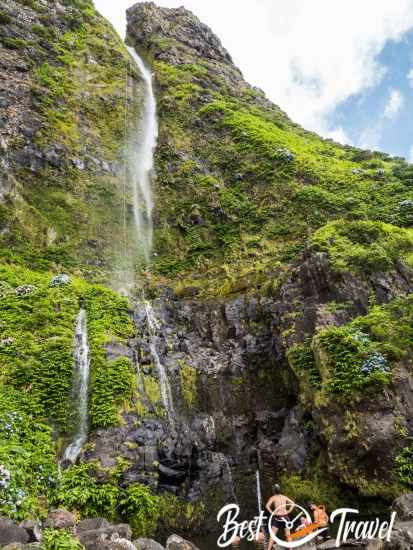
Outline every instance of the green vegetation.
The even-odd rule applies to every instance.
[[[400,454],[396,457],[395,464],[395,472],[397,476],[401,483],[407,487],[411,488],[413,485],[413,439],[410,439],[410,444],[404,448]]]
[[[30,140],[38,153],[35,170],[25,166],[12,166],[9,171],[15,180],[17,192],[7,197],[2,205],[0,219],[0,259],[42,270],[66,270],[79,273],[98,282],[108,281],[120,251],[115,243],[123,234],[122,222],[123,214],[122,184],[119,175],[124,154],[125,110],[125,84],[127,72],[129,73],[129,120],[133,121],[139,105],[140,97],[129,67],[130,59],[124,45],[111,26],[97,14],[91,1],[65,2],[71,9],[59,14],[59,34],[55,31],[46,13],[39,14],[35,2],[24,2],[28,10],[32,8],[33,24],[28,28],[20,28],[14,37],[1,36],[0,40],[6,47],[18,50],[29,46],[34,54],[30,56],[30,79],[33,98],[33,109],[42,126]],[[22,139],[8,145],[18,150],[27,143]],[[133,214],[127,210],[128,232]]]
[[[187,364],[182,364],[180,369],[181,387],[182,395],[184,400],[186,404],[189,409],[193,408],[197,402],[197,370],[193,367]]]
[[[317,504],[324,504],[328,510],[333,510],[341,506],[346,502],[346,506],[350,505],[343,497],[342,490],[333,482],[329,483],[327,479],[322,479],[316,476],[314,479],[307,479],[298,474],[290,475],[284,474],[281,478],[281,484],[283,492],[291,497],[295,501],[305,506],[313,502]]]
[[[347,327],[330,327],[320,331],[314,342],[318,359],[318,365],[325,389],[329,393],[339,396],[346,400],[351,401],[357,398],[357,392],[368,389],[372,392],[388,384],[391,379],[391,374],[386,360],[380,352],[380,346],[373,342],[363,334],[352,331]],[[369,369],[370,362],[372,366]]]
[[[43,534],[42,545],[42,550],[84,550],[84,546],[69,533],[66,531],[61,529],[57,530],[53,529],[46,529]]]
[[[10,23],[12,19],[11,18],[10,16],[5,13],[0,11],[0,25],[5,25]]]
[[[113,522],[117,517],[117,507],[120,496],[120,490],[117,483],[120,471],[116,471],[110,476],[110,480],[104,483],[98,482],[95,476],[95,468],[93,464],[83,463],[72,467],[64,472],[61,479],[53,500],[56,506],[63,506],[70,510],[76,511],[80,513],[82,517],[104,517]]]
[[[311,342],[306,341],[303,345],[295,345],[288,350],[287,356],[289,364],[299,379],[304,376],[308,376],[308,382],[313,389],[320,389],[321,385],[321,377],[315,361],[313,352],[311,348]]]
[[[121,499],[120,504],[123,516],[129,519],[132,530],[142,536],[150,536],[155,532],[159,515],[158,498],[152,494],[148,487],[138,484],[132,484],[126,489],[124,497]]]
[[[170,66],[165,63],[154,62],[159,86],[160,140],[158,151],[158,178],[161,183],[157,189],[158,220],[155,239],[157,255],[154,267],[160,281],[164,276],[172,280],[178,295],[224,295],[257,288],[273,294],[289,265],[297,260],[309,241],[313,249],[328,252],[335,267],[361,273],[393,269],[399,259],[410,265],[412,248],[413,196],[410,171],[407,163],[384,154],[343,147],[304,130],[294,124],[276,107],[265,102],[259,93],[246,87],[236,94],[205,60],[199,65]]]
[[[412,268],[413,256],[413,230],[401,228],[380,222],[366,221],[357,221],[349,222],[341,220],[326,224],[312,236],[311,242],[317,251],[327,252],[334,268],[338,271],[350,271],[358,273],[384,272],[394,269],[396,261],[402,261]]]
[[[159,527],[169,530],[190,529],[196,525],[200,526],[205,517],[206,509],[202,501],[193,504],[171,494],[155,495],[147,486],[140,484],[133,484],[124,489],[120,489],[119,482],[124,466],[121,462],[113,471],[105,473],[105,482],[97,482],[95,475],[95,464],[83,464],[77,465],[64,472],[58,489],[55,493],[54,504],[80,513],[82,517],[104,517],[112,521],[119,520],[127,521],[131,526],[135,536],[153,536]]]
[[[37,419],[30,397],[25,392],[17,391],[1,384],[0,392],[0,512],[16,520],[22,520],[28,517],[36,516],[43,517],[47,514],[47,502],[53,492],[58,478],[55,452],[52,440],[52,432],[51,427]]]
[[[131,400],[136,375],[129,359],[122,358],[113,361],[99,363],[96,368],[92,387],[93,391],[91,410],[92,425],[94,428],[101,427],[107,427],[119,423],[118,409],[123,403],[127,404]]]
[[[0,369],[1,373],[0,384],[0,463],[11,473],[0,511],[18,519],[29,515],[37,516],[45,514],[57,482],[56,461],[57,450],[52,439],[52,430],[47,424],[52,424],[56,433],[63,437],[71,433],[73,404],[70,397],[73,374],[73,348],[75,319],[82,302],[87,311],[91,360],[91,418],[94,426],[107,426],[119,422],[118,411],[125,399],[131,396],[134,388],[134,378],[129,360],[121,358],[111,362],[106,359],[105,343],[124,343],[133,332],[127,301],[109,289],[95,285],[90,285],[74,277],[68,285],[50,286],[52,275],[48,273],[37,273],[22,267],[3,264],[0,268]]]
[[[393,365],[402,360],[408,360],[413,350],[413,301],[411,295],[396,299],[385,305],[373,305],[366,316],[357,317],[347,325],[340,327],[330,326],[319,331],[311,342],[307,341],[303,344],[293,346],[288,353],[289,363],[298,378],[303,395],[310,399],[318,394],[327,397],[342,399],[348,402],[356,401],[369,395],[373,397],[391,382]]]

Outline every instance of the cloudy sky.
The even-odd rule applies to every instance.
[[[296,122],[327,137],[367,148],[378,149],[413,160],[413,0],[291,0],[159,0],[157,4],[167,7],[185,6],[197,15],[214,30],[250,83],[258,86]],[[123,37],[125,32],[125,9],[133,4],[133,0],[95,0],[96,6],[112,23]]]

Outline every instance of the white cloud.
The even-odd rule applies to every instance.
[[[413,0],[348,0],[344,2],[321,0],[276,0],[256,0],[252,1],[228,0],[159,0],[159,4],[168,7],[176,7],[183,5],[195,13],[217,33],[248,81],[264,89],[268,96],[287,112],[293,120],[328,137],[332,135],[347,139],[341,128],[331,128],[329,117],[338,105],[353,95],[358,94],[375,85],[381,80],[386,70],[376,59],[387,40],[400,40],[405,32],[413,26]],[[124,35],[124,16],[122,12],[134,0],[95,0],[97,7],[111,19],[120,32]]]
[[[378,149],[379,147],[381,138],[385,129],[385,125],[396,118],[403,106],[404,102],[404,97],[400,90],[396,89],[391,89],[384,109],[381,115],[372,126],[367,128],[361,133],[358,144],[361,148],[370,149]]]
[[[341,126],[334,129],[327,130],[323,133],[324,137],[332,139],[337,142],[343,144],[351,144],[351,140],[350,138],[342,127]]]
[[[407,78],[409,81],[410,86],[413,88],[413,68],[412,68],[407,75]]]
[[[404,102],[404,98],[400,90],[394,89],[390,93],[387,103],[385,107],[384,114],[383,116],[386,118],[391,119],[395,118],[399,113],[402,107]]]
[[[408,161],[413,164],[413,144],[410,148],[409,155],[409,157]]]

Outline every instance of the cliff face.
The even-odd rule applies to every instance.
[[[123,204],[122,180],[125,139],[125,108],[133,116],[139,104],[139,80],[124,46],[109,24],[96,12],[91,2],[0,2],[1,93],[0,162],[1,210],[1,257],[43,269],[58,266],[65,269],[76,268],[88,276],[103,278],[114,265],[113,236],[120,236]]]
[[[258,335],[250,328],[237,345],[238,328],[229,328],[217,343],[213,331],[206,335],[213,352],[235,346],[241,360],[237,368],[220,358],[216,378],[239,377],[249,396],[241,395],[236,406],[224,414],[233,425],[232,438],[237,438],[236,410],[253,401],[247,432],[251,449],[256,445],[265,465],[293,491],[300,493],[294,472],[311,485],[325,488],[323,498],[334,500],[338,494],[389,499],[401,490],[401,483],[408,482],[406,461],[410,451],[412,387],[410,328],[412,275],[412,169],[401,158],[339,145],[301,129],[245,81],[216,37],[186,9],[163,9],[146,2],[128,9],[128,41],[154,65],[161,133],[157,153],[156,218],[156,256],[151,284],[173,286],[172,310],[189,309],[195,317],[199,301],[211,317],[216,310],[231,310],[235,319],[243,318],[243,308],[252,299],[266,304],[267,315],[260,320],[263,332]],[[205,368],[204,346],[192,332],[181,331],[192,344],[185,358],[200,375]],[[267,438],[260,424],[262,408],[277,418],[278,426]],[[272,381],[271,399],[263,396],[258,386],[250,381],[251,373]],[[241,462],[235,450],[216,443],[214,449],[227,452],[236,472]],[[255,363],[249,352],[250,339],[262,348],[263,358]],[[258,460],[250,455],[250,472]],[[233,392],[228,387],[225,393],[231,403]],[[208,410],[215,421],[220,412]],[[241,446],[248,455],[245,439]]]
[[[260,468],[267,495],[269,483],[280,478],[287,492],[304,503],[314,499],[333,507],[339,504],[381,507],[412,482],[412,332],[413,170],[403,160],[326,141],[296,125],[259,90],[248,85],[213,32],[185,9],[165,9],[143,2],[128,9],[128,42],[150,63],[154,73],[159,120],[155,191],[155,252],[152,266],[140,275],[147,299],[125,300],[107,288],[85,282],[85,278],[106,281],[124,267],[119,261],[122,233],[131,230],[133,216],[129,189],[125,195],[124,146],[138,118],[144,86],[119,39],[87,0],[53,1],[0,2],[0,153],[0,253],[3,260],[0,266],[0,462],[11,470],[0,511],[15,518],[42,517],[50,506],[65,506],[85,516],[130,519],[137,534],[151,534],[158,528],[195,531],[216,527],[214,511],[237,498],[247,516],[255,512],[255,471]],[[90,435],[77,464],[58,475],[56,461],[73,429],[77,402],[72,398],[74,322],[80,306],[86,309],[91,353],[89,400]],[[71,273],[70,284],[52,283],[51,273],[63,269]]]

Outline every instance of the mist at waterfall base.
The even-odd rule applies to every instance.
[[[74,376],[72,393],[77,406],[77,417],[75,434],[72,441],[65,450],[62,459],[62,463],[68,462],[75,463],[88,436],[88,401],[89,383],[90,355],[88,342],[87,323],[86,311],[82,307],[76,319],[74,346]]]

